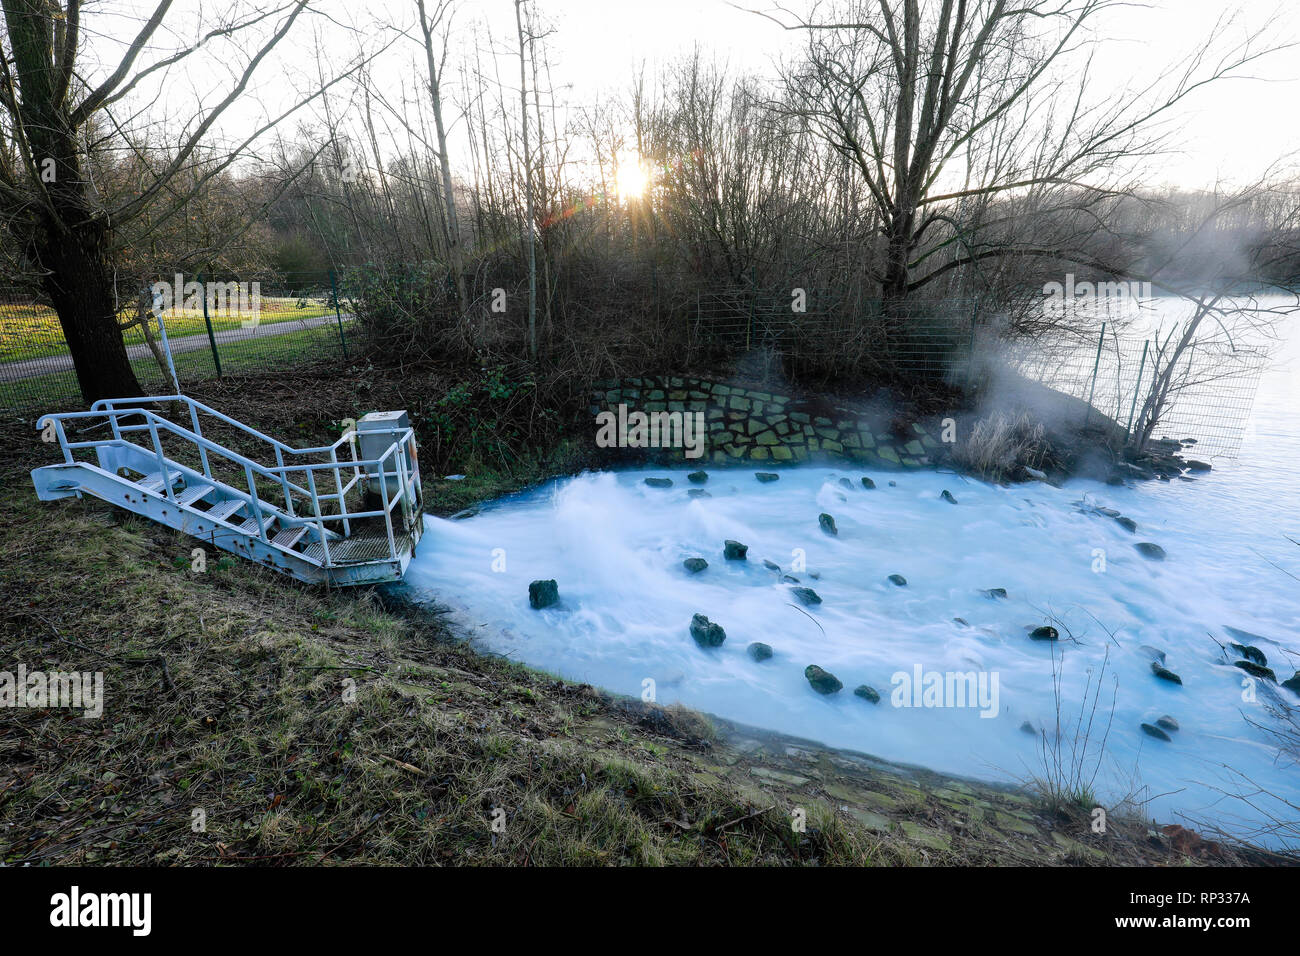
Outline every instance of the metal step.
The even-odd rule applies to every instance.
[[[213,485],[199,483],[189,486],[177,494],[177,502],[183,505],[192,505],[204,497],[215,489]]]
[[[236,497],[216,502],[205,514],[215,520],[229,521],[232,515],[241,510],[247,503]]]
[[[162,472],[155,472],[148,475],[136,482],[143,490],[154,493],[163,493],[164,489],[165,480]],[[171,483],[174,484],[181,476],[177,474],[171,474]]]
[[[256,518],[250,517],[240,525],[240,530],[247,534],[261,536],[262,531],[268,529],[276,520],[275,516],[263,513],[261,520],[261,528]]]
[[[305,524],[300,526],[284,528],[277,533],[272,539],[272,543],[278,546],[288,549],[292,549],[302,538],[307,533],[308,528]]]

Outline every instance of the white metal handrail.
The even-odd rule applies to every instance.
[[[355,432],[351,430],[331,445],[298,450],[183,395],[99,400],[88,411],[47,414],[36,423],[39,431],[53,422],[66,463],[74,463],[73,450],[129,442],[123,435],[147,430],[163,479],[163,494],[174,503],[176,499],[159,434],[162,430],[192,443],[198,450],[204,478],[213,480],[209,452],[242,467],[248,489],[246,494],[234,490],[249,501],[261,540],[270,545],[262,515],[262,498],[257,490],[255,474],[278,482],[286,499],[284,513],[276,515],[284,526],[311,525],[317,528],[326,567],[332,565],[325,523],[342,522],[344,538],[350,534],[352,520],[383,516],[391,559],[398,557],[391,510],[401,501],[405,528],[412,520],[410,497],[418,487],[418,461],[413,430],[407,427],[378,458],[360,460],[356,457]],[[268,467],[203,436],[197,413],[201,410],[274,447],[277,465]],[[377,471],[381,509],[349,513],[345,497],[371,469]],[[69,442],[64,421],[106,417],[114,438]],[[186,403],[194,430],[187,429],[141,406],[141,402],[171,402]],[[316,487],[315,472],[328,469],[334,475],[335,492],[320,493]],[[293,491],[311,500],[312,517],[297,516],[293,509]],[[284,455],[329,454],[331,461],[285,464]],[[338,501],[339,514],[322,514],[321,502]],[[389,500],[388,477],[397,477],[400,494]],[[351,451],[351,459],[340,463],[337,450],[346,441]],[[303,472],[306,488],[289,479],[290,473]],[[122,419],[138,415],[144,420],[138,424],[124,424]],[[185,472],[198,473],[178,463],[171,464]],[[341,475],[346,469],[354,473],[345,483]],[[407,452],[413,467],[406,468]],[[129,401],[131,407],[115,407]]]

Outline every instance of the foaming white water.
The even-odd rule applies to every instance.
[[[1248,828],[1262,820],[1243,803],[1222,796],[1244,790],[1243,778],[1300,804],[1300,768],[1278,754],[1263,730],[1269,694],[1296,699],[1259,681],[1258,702],[1243,700],[1242,672],[1223,661],[1224,624],[1264,636],[1258,644],[1283,679],[1300,663],[1300,586],[1278,568],[1300,574],[1300,551],[1283,536],[1300,537],[1294,467],[1300,456],[1295,369],[1288,365],[1268,374],[1240,462],[1221,464],[1195,482],[1150,482],[1126,489],[1076,480],[1059,489],[1037,483],[1004,489],[936,472],[870,473],[878,488],[863,490],[860,470],[804,467],[784,470],[776,483],[759,484],[752,470],[712,470],[708,498],[690,499],[684,471],[645,470],[583,475],[498,502],[473,518],[455,522],[428,517],[426,540],[406,576],[409,587],[452,608],[485,647],[536,667],[636,697],[652,679],[659,703],[678,702],[736,720],[943,771],[1006,781],[1042,772],[1039,745],[1020,725],[1054,729],[1053,653],[1062,678],[1063,722],[1070,725],[1106,663],[1093,739],[1111,724],[1097,790],[1105,800],[1130,792],[1134,778],[1147,788],[1153,815]],[[997,674],[999,714],[984,719],[977,708],[903,708],[890,705],[892,675],[919,667],[927,671]],[[805,610],[763,559],[790,569],[799,549],[808,569],[794,574],[824,601]],[[688,634],[689,619],[698,611],[725,627],[728,639],[719,649],[701,650]],[[528,607],[528,582],[555,577],[562,603],[540,612]],[[813,693],[802,672],[815,663],[843,680],[846,689],[830,698]],[[1076,641],[1035,642],[1025,633],[1053,616],[1065,622]],[[1117,509],[1139,524],[1134,536],[1107,517],[1079,512],[1080,499]],[[1141,644],[1161,648],[1182,687],[1156,679]],[[1168,744],[1145,735],[1139,727],[1167,714],[1181,725]],[[727,537],[749,545],[748,562],[726,562],[721,551]],[[1164,562],[1147,561],[1132,545],[1152,541],[1168,552]],[[758,664],[745,653],[753,640],[771,644],[776,656]],[[821,511],[834,515],[840,534],[831,538],[817,527]],[[864,682],[882,693],[877,706],[851,695]],[[644,476],[673,476],[672,489],[647,488]],[[681,560],[704,556],[709,569],[692,576]],[[1007,600],[985,598],[979,590],[1002,587]],[[907,587],[890,585],[889,574],[903,574]],[[939,499],[944,488],[956,495],[957,506]],[[1104,553],[1105,571],[1095,572],[1098,548]]]

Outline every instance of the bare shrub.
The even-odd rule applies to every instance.
[[[1013,416],[1000,411],[979,420],[971,430],[965,442],[958,443],[952,451],[953,462],[986,480],[999,481],[1014,477],[1023,466],[1036,468],[1040,466],[1047,451],[1044,426],[1024,412]]]

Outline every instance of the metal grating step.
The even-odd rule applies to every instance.
[[[261,529],[256,518],[251,517],[244,521],[240,526],[240,530],[248,534],[253,535],[260,536],[262,531],[269,528],[275,522],[275,516],[263,513],[261,521]]]
[[[214,486],[200,483],[186,487],[184,490],[178,493],[177,498],[178,503],[185,505],[192,505],[214,490]]]
[[[308,531],[308,527],[304,525],[295,527],[283,528],[272,539],[272,543],[278,546],[288,549],[292,549]]]
[[[206,514],[216,520],[227,521],[237,512],[245,506],[245,502],[236,498],[231,498],[216,503]]]
[[[164,488],[165,480],[162,472],[154,472],[137,481],[138,486],[146,491],[156,493],[161,493]],[[172,474],[171,479],[173,484],[179,479],[180,475]]]
[[[330,561],[334,564],[358,563],[389,559],[389,543],[386,534],[369,534],[362,533],[329,542]],[[312,542],[301,551],[304,556],[323,563],[325,558],[324,549],[319,542]],[[395,544],[399,556],[409,545],[409,537],[397,537]]]

